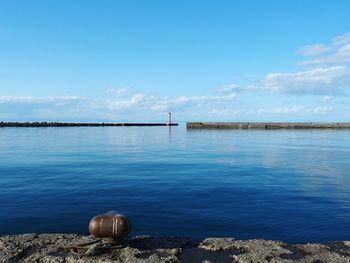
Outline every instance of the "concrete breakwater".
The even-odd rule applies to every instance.
[[[202,240],[197,240],[181,237],[163,237],[139,236],[127,239],[120,243],[113,244],[88,236],[69,234],[22,234],[24,235],[0,236],[0,262],[8,263],[21,262],[55,263],[60,262],[80,263],[87,262],[91,263],[104,262],[128,262],[133,263],[150,262],[154,263],[167,262],[188,262],[192,263],[213,262],[234,262],[239,263],[258,262],[262,263],[269,262],[329,262],[346,263],[350,262],[350,241],[340,241],[323,244],[288,244],[280,241],[264,240],[237,240],[233,238],[209,238]]]
[[[186,129],[263,129],[267,130],[276,129],[350,129],[350,122],[348,123],[343,122],[339,123],[327,123],[305,122],[187,122]]]
[[[178,126],[178,124],[176,123],[170,123],[172,124],[164,123],[103,123],[73,123],[53,122],[0,122],[0,127],[90,127],[111,126]]]

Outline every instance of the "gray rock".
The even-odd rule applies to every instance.
[[[182,262],[194,263],[199,262],[234,262],[241,263],[252,262],[256,263],[271,262],[311,262],[315,263],[328,262],[350,263],[350,241],[342,241],[323,244],[304,244],[290,245],[281,241],[261,240],[236,240],[232,238],[208,238],[202,241],[193,240],[188,238],[171,238],[144,236],[133,237],[119,243],[107,243],[102,240],[87,236],[68,234],[25,234],[21,235],[5,236],[0,237],[0,262],[8,263],[23,262],[48,263],[69,263],[126,262],[135,263],[150,262],[154,263],[163,262],[173,263]]]

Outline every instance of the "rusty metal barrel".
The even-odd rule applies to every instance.
[[[124,238],[130,233],[131,229],[131,222],[126,216],[113,211],[104,214],[95,216],[90,220],[89,227],[89,231],[91,235],[97,238],[111,239],[115,240],[119,240]]]

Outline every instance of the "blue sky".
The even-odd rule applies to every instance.
[[[350,1],[294,0],[276,1],[131,1],[86,1],[36,1],[0,0],[0,120],[29,121],[43,120],[52,121],[157,121],[166,120],[168,111],[173,112],[174,120],[181,121],[350,121],[349,91],[350,87]]]

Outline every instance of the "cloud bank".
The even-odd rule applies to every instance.
[[[229,83],[213,88],[210,94],[167,96],[151,94],[128,87],[111,88],[101,90],[101,94],[92,98],[77,96],[49,96],[45,97],[23,96],[0,96],[0,120],[49,120],[63,121],[67,120],[88,121],[157,121],[166,119],[168,110],[174,112],[179,120],[254,120],[265,118],[264,120],[286,120],[290,119],[307,120],[346,120],[350,118],[348,102],[350,86],[350,32],[334,38],[328,43],[320,43],[303,46],[298,53],[304,58],[298,66],[302,68],[295,72],[271,72],[256,80],[256,75],[244,74],[245,83]]]
[[[35,104],[56,103],[66,103],[79,101],[84,99],[84,98],[76,96],[56,96],[58,97],[53,96],[43,97],[23,96],[0,96],[0,104],[12,103],[27,104]]]

